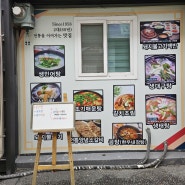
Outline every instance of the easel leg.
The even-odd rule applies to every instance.
[[[56,151],[57,137],[57,132],[53,132],[52,145],[52,165],[55,166],[56,166]]]
[[[37,148],[35,160],[34,167],[33,175],[32,180],[32,185],[36,185],[36,180],[38,168],[38,166],[40,155],[41,146],[42,140],[42,133],[38,133],[38,139]]]
[[[75,185],[74,174],[74,166],[73,161],[72,150],[71,135],[71,131],[67,131],[67,135],[68,145],[68,152],[70,167],[70,173],[71,181],[71,185]]]

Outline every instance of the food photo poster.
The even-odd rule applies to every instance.
[[[114,116],[134,116],[135,114],[135,85],[114,85],[113,88],[113,112]]]
[[[104,136],[102,136],[101,125],[101,119],[96,119],[90,120],[92,119],[88,119],[86,120],[75,120],[75,125],[74,123],[75,128],[73,132],[72,133],[72,138],[71,140],[73,144],[93,144],[104,143]]]
[[[176,94],[148,94],[144,97],[146,97],[146,124],[148,125],[152,125],[153,127],[154,128],[169,129],[171,125],[176,125],[177,123],[177,113],[176,98]]]
[[[34,45],[34,75],[42,78],[45,77],[58,77],[65,76],[65,46],[63,45]]]
[[[49,83],[31,83],[30,85],[30,89],[31,103],[38,102],[60,102],[62,101],[61,92],[61,83],[59,82],[53,83],[47,82]]]
[[[99,119],[95,119],[93,120],[75,120],[75,131],[74,131],[72,136],[75,137],[101,137],[101,120]]]
[[[74,90],[73,93],[73,101],[75,102],[76,108],[76,112],[102,112],[103,110],[103,90],[101,89],[92,89],[90,90]]]
[[[117,139],[130,140],[143,139],[143,124],[141,123],[113,123],[112,126],[113,135],[113,139]]]
[[[141,44],[148,43],[179,43],[180,41],[180,21],[176,20],[172,20],[168,21],[154,21],[140,22],[140,42]]]
[[[160,55],[146,55],[144,56],[145,64],[145,84],[147,87],[148,85],[150,89],[155,89],[156,87],[160,89],[160,88],[164,88],[171,89],[172,87],[172,85],[176,85],[176,55],[174,54],[162,54]]]
[[[146,145],[147,141],[146,139],[143,139],[143,123],[141,122],[120,122],[122,123],[117,122],[116,123],[112,123],[112,139],[109,139],[109,145],[117,145],[115,146],[122,145]]]

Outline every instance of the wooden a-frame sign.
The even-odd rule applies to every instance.
[[[36,182],[37,172],[41,170],[63,170],[70,169],[71,185],[75,185],[74,174],[74,166],[72,152],[71,133],[73,129],[74,131],[74,104],[72,103],[67,103],[67,94],[63,94],[64,103],[47,103],[33,104],[32,107],[32,128],[34,132],[38,132],[38,140],[36,154],[33,173],[32,181],[32,185],[36,185]],[[60,131],[67,131],[68,151],[69,163],[65,164],[57,165],[56,162],[56,156],[57,136],[57,132],[61,132]],[[52,164],[50,165],[39,165],[40,151],[41,151],[42,137],[43,134],[48,131],[53,133],[52,142]],[[47,115],[49,112],[50,116]],[[41,122],[36,122],[39,121]],[[40,124],[39,126],[37,125]]]

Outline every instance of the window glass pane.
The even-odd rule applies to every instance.
[[[120,24],[108,24],[108,72],[130,72],[130,25],[127,23],[124,23]]]
[[[103,64],[103,24],[82,24],[81,27],[81,36],[82,62],[82,73],[99,73],[103,72],[104,67]]]

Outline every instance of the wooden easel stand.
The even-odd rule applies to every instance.
[[[36,155],[35,159],[33,175],[32,181],[32,185],[36,185],[37,172],[41,170],[64,170],[68,169],[70,170],[71,184],[71,185],[75,185],[74,174],[74,168],[72,152],[71,134],[71,130],[67,130],[66,133],[67,131],[68,149],[69,164],[65,164],[57,165],[56,162],[56,155],[57,137],[57,132],[51,132],[53,133],[52,144],[52,164],[50,165],[39,165],[40,154],[42,141],[42,135],[45,133],[38,133],[38,139]]]

